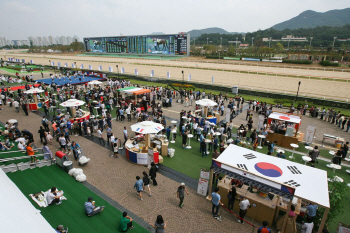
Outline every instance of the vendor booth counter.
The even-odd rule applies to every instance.
[[[128,139],[130,140],[127,140],[125,148],[126,152],[126,158],[131,162],[139,165],[143,165],[145,166],[149,165],[150,153],[151,153],[150,148],[148,148],[144,146],[144,142],[141,142],[137,145],[139,145],[139,149],[136,149],[133,145],[134,140],[132,139]],[[152,148],[153,160],[156,164],[160,162],[162,162],[162,156],[160,156],[159,152],[156,147],[157,146],[153,144],[155,147]],[[163,156],[167,156],[168,143],[162,143],[161,150],[161,152]]]

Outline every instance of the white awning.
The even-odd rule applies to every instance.
[[[296,124],[300,124],[301,120],[301,117],[296,115],[286,113],[274,112],[268,116],[269,119],[273,119],[282,121],[291,122]]]
[[[29,233],[54,233],[56,232],[40,213],[40,210],[36,209],[26,197],[22,193],[14,183],[10,180],[2,169],[0,169],[0,181],[1,185],[0,192],[1,207],[0,216],[0,220],[1,232],[22,233],[24,232]]]
[[[303,199],[310,201],[327,208],[330,206],[329,200],[328,187],[327,172],[323,170],[297,163],[284,159],[263,154],[258,152],[234,145],[230,145],[217,159],[218,164],[223,169],[230,170],[230,167],[242,169],[238,171],[245,175],[242,170],[245,170],[249,172],[250,179],[258,179],[270,185],[273,181],[283,185],[288,185],[294,187],[295,191],[294,195]]]

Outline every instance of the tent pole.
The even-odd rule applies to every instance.
[[[291,199],[288,203],[288,205],[286,213],[286,217],[284,221],[281,233],[283,233],[287,223],[289,215],[289,212],[291,208],[292,201]]]
[[[323,229],[324,225],[328,215],[329,209],[330,208],[326,208],[326,209],[323,215],[321,223],[319,227],[318,233],[321,233]]]
[[[213,181],[213,174],[214,172],[212,167],[210,170],[209,186],[209,190],[208,195],[206,199],[211,200],[212,183]]]

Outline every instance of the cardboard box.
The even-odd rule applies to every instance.
[[[163,163],[163,158],[160,154],[159,157],[159,163]]]

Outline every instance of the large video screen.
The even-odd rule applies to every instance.
[[[86,52],[105,53],[125,53],[148,54],[157,54],[180,55],[189,55],[189,38],[188,34],[174,34],[170,35],[153,35],[131,36],[109,37],[83,38]]]

